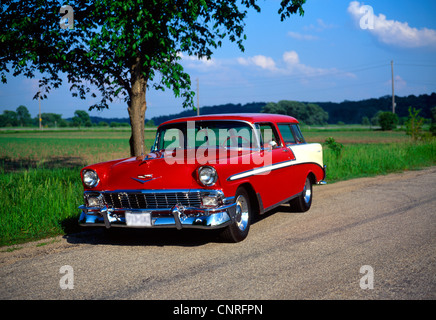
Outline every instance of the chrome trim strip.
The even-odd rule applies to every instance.
[[[227,178],[227,181],[232,181],[259,174],[291,166],[307,164],[314,164],[320,166],[318,163],[312,162],[296,162],[296,159],[293,159],[262,167],[253,169],[239,173],[233,175]]]
[[[261,174],[266,172],[271,171],[290,166],[292,166],[295,161],[295,159],[291,159],[293,160],[289,160],[270,165],[258,168],[253,169],[243,172],[235,174],[227,178],[227,181],[232,181],[247,177],[254,175]]]
[[[301,194],[301,193],[302,192],[298,193],[279,202],[264,209],[265,212],[269,211],[278,207],[283,204],[288,202],[297,197]]]

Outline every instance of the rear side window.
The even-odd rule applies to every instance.
[[[305,143],[305,140],[298,125],[299,124],[278,124],[278,127],[283,138],[287,146],[295,144]]]
[[[279,124],[278,127],[286,145],[295,144],[296,142],[294,135],[289,124]]]
[[[292,123],[291,128],[297,141],[297,143],[305,143],[305,140],[298,125],[299,124],[293,124]]]

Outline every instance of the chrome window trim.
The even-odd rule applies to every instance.
[[[255,140],[258,147],[256,148],[251,148],[249,149],[257,150],[261,150],[261,141],[260,136],[258,131],[253,123],[246,120],[224,119],[218,119],[214,120],[210,119],[203,119],[201,120],[190,120],[190,121],[197,122],[229,122],[239,122],[247,124],[251,128],[254,133]],[[160,136],[161,128],[174,124],[187,123],[188,121],[184,120],[185,121],[180,121],[171,123],[161,126],[159,126],[156,135],[155,141],[151,150],[151,152],[156,152],[161,150],[156,148],[158,143],[158,136]]]

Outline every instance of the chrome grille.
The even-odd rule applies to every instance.
[[[161,209],[170,208],[177,204],[187,207],[201,207],[201,192],[145,192],[147,193],[139,192],[105,192],[103,195],[108,206],[117,209]]]

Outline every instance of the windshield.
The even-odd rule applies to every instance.
[[[259,144],[254,131],[252,127],[247,123],[239,121],[192,121],[176,123],[165,125],[159,128],[152,151],[176,149],[177,148],[186,149],[203,147],[208,148],[257,148]]]

